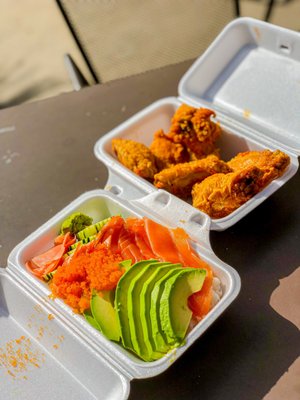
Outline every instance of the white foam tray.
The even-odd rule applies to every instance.
[[[42,306],[43,323],[51,327],[54,337],[65,337],[58,352],[53,352],[53,339],[40,340],[41,351],[48,354],[52,352],[33,379],[44,383],[52,375],[61,374],[61,368],[66,377],[61,389],[67,395],[68,388],[76,389],[83,395],[75,398],[116,399],[120,400],[128,397],[130,380],[134,378],[145,378],[162,373],[188,349],[234,300],[240,289],[240,278],[234,269],[217,258],[211,249],[209,241],[209,218],[201,215],[197,212],[187,213],[181,206],[181,202],[164,192],[152,193],[136,201],[127,201],[118,196],[103,190],[95,190],[82,195],[28,237],[13,250],[9,257],[7,271],[0,275],[2,300],[0,324],[8,325],[7,336],[12,337],[15,327],[25,332],[25,335],[33,339],[37,334],[36,328],[28,328],[28,316],[32,314],[36,305]],[[76,210],[92,216],[95,221],[103,219],[111,215],[120,214],[124,216],[150,217],[158,222],[174,227],[179,225],[190,228],[191,236],[198,239],[195,248],[202,258],[211,265],[217,277],[221,280],[223,291],[223,298],[196,327],[188,334],[185,345],[171,352],[161,359],[153,362],[144,362],[119,345],[106,339],[102,334],[89,325],[81,315],[76,314],[60,299],[51,300],[48,285],[37,279],[27,271],[25,264],[27,260],[51,247],[63,220]],[[179,224],[171,217],[175,210],[177,217],[182,217]],[[50,320],[46,318],[49,313],[55,317]],[[151,212],[150,205],[158,211]],[[103,377],[95,380],[95,375]],[[12,390],[9,384],[7,390]],[[59,394],[61,399],[66,398]]]
[[[198,59],[182,78],[179,85],[179,96],[161,99],[138,113],[99,139],[96,143],[94,149],[96,157],[108,167],[109,173],[108,188],[113,187],[115,191],[126,190],[125,185],[130,189],[125,194],[131,198],[158,190],[153,185],[136,175],[121,164],[112,151],[111,142],[112,138],[126,138],[150,145],[155,131],[162,129],[168,133],[172,116],[177,108],[183,103],[198,107],[207,107],[214,110],[223,129],[222,136],[218,143],[222,159],[228,160],[239,152],[251,150],[280,149],[290,156],[291,164],[282,176],[269,184],[266,188],[228,216],[218,219],[212,219],[211,230],[223,230],[233,225],[260,204],[293,176],[297,172],[300,149],[300,121],[298,117],[298,110],[300,102],[300,91],[296,89],[300,81],[300,34],[266,23],[248,18],[240,18],[229,24],[202,56]],[[191,208],[191,204],[185,203],[187,209]]]

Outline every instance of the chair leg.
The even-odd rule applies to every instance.
[[[267,22],[268,22],[271,16],[273,10],[274,4],[274,0],[269,0],[264,20]]]
[[[65,54],[64,56],[64,60],[66,68],[74,90],[78,91],[84,87],[89,86],[89,84],[80,70],[73,59],[70,54]]]
[[[60,0],[56,0],[56,2],[61,13],[64,19],[77,46],[82,56],[85,61],[91,75],[95,82],[96,83],[101,83],[100,78],[98,78],[96,73],[93,68],[88,56],[84,49],[84,47],[81,43],[73,26],[64,7],[63,2]]]
[[[233,0],[233,1],[235,5],[235,9],[236,17],[240,17],[240,1],[238,0]]]

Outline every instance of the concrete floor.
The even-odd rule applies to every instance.
[[[86,77],[90,79],[88,71],[54,0],[21,0],[17,1],[7,0],[0,0],[0,55],[1,59],[0,76],[0,109],[25,102],[49,97],[73,90],[64,65],[63,57],[64,53],[70,53]],[[288,1],[278,0],[278,4],[274,9],[270,22],[296,30],[300,30],[300,0],[292,0]],[[266,9],[267,0],[241,0],[241,16],[250,16],[262,19]]]
[[[71,53],[81,69],[85,71],[85,66],[74,42],[54,0],[0,0],[0,56],[1,60],[0,75],[0,108],[22,103],[27,101],[49,97],[73,90],[65,68],[63,58],[64,53]]]

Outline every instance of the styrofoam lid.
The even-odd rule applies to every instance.
[[[41,298],[6,269],[0,272],[0,327],[1,331],[0,346],[0,356],[1,398],[6,400],[41,398],[48,400],[52,399],[85,400],[124,400],[128,398],[130,385],[129,378],[124,376],[105,358],[101,358],[67,326],[64,320],[54,310],[49,308],[49,299]]]
[[[226,27],[206,51],[192,66],[182,78],[179,85],[179,94],[181,99],[194,103],[201,102],[230,118],[242,123],[274,142],[278,142],[284,147],[295,153],[300,155],[300,121],[299,117],[300,97],[300,34],[283,28],[250,18],[240,18],[235,20]]]

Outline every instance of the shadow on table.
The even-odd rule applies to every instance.
[[[10,95],[10,97],[4,100],[0,100],[0,109],[3,109],[21,104],[38,98],[42,96],[46,93],[49,88],[53,88],[57,87],[59,91],[61,84],[59,80],[48,78],[47,81],[42,81],[42,80],[38,82],[33,84],[29,84],[27,87],[23,88],[19,91],[13,91],[14,93]],[[1,87],[1,80],[0,85]]]
[[[300,354],[300,338],[299,331],[296,327],[273,310],[269,303],[272,293],[278,286],[280,279],[291,274],[300,264],[299,230],[300,222],[300,214],[296,212],[299,202],[299,172],[291,180],[256,209],[233,227],[223,232],[211,232],[211,241],[214,251],[221,259],[234,267],[241,276],[242,288],[239,296],[223,315],[170,369],[160,376],[146,380],[132,382],[131,399],[200,399],[205,400],[260,399],[264,397]]]

